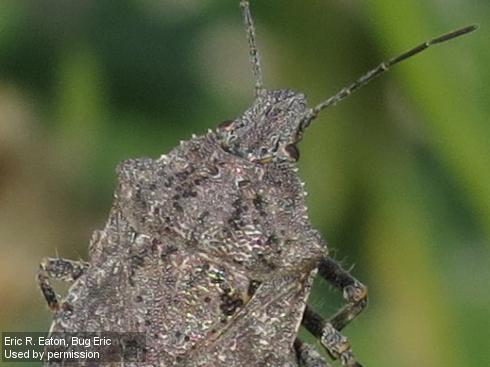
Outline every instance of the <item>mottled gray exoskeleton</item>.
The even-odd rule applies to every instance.
[[[201,136],[194,136],[158,159],[143,158],[123,161],[117,169],[118,181],[112,208],[104,229],[95,232],[89,246],[89,262],[81,262],[50,258],[43,260],[38,277],[41,289],[55,317],[50,332],[81,331],[145,332],[147,341],[146,362],[139,365],[180,366],[235,366],[308,367],[328,365],[313,348],[296,338],[301,323],[317,337],[330,355],[346,366],[359,366],[345,337],[339,331],[367,305],[367,289],[328,256],[327,248],[320,235],[311,225],[307,213],[303,184],[297,174],[296,162],[300,156],[297,145],[307,127],[320,111],[338,102],[397,63],[433,45],[473,31],[475,26],[466,27],[433,39],[381,64],[335,95],[313,108],[309,108],[304,95],[290,90],[268,90],[263,87],[260,63],[255,41],[255,32],[247,1],[241,1],[255,79],[255,101],[242,115]],[[331,319],[324,320],[306,305],[312,281],[317,272],[342,292],[347,304]],[[49,277],[74,282],[65,297],[59,300],[50,285]]]

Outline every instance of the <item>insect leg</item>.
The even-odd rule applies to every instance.
[[[339,263],[329,257],[326,257],[322,259],[318,268],[319,275],[321,276],[336,288],[342,291],[344,298],[348,303],[336,313],[329,321],[336,330],[341,330],[360,313],[361,313],[368,303],[368,294],[367,287],[356,279],[347,271],[343,269]]]
[[[323,358],[318,352],[315,348],[308,344],[303,342],[299,339],[296,339],[294,345],[298,359],[299,365],[301,367],[331,367]]]
[[[336,261],[326,256],[319,264],[318,271],[321,276],[335,287],[343,292],[344,299],[348,302],[334,316],[327,321],[308,306],[305,310],[302,323],[312,334],[319,338],[322,344],[333,358],[341,360],[344,366],[361,366],[354,358],[351,348],[346,338],[339,332],[367,306],[367,287],[362,284],[345,270]]]
[[[69,260],[58,258],[45,258],[41,261],[37,276],[37,280],[40,288],[46,300],[49,307],[53,312],[59,309],[59,305],[57,296],[49,281],[50,278],[58,279],[67,282],[73,282],[81,276],[89,266],[87,262]]]
[[[340,359],[343,366],[350,367],[363,367],[360,363],[356,361],[349,343],[346,337],[341,334],[339,330],[335,329],[332,325],[330,321],[325,320],[311,308],[307,306],[304,313],[302,323],[304,327],[320,340],[321,344],[325,347],[327,351],[333,359]]]

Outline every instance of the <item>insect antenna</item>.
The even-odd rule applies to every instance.
[[[301,126],[301,130],[305,129],[317,116],[321,111],[331,106],[335,105],[349,96],[354,92],[389,70],[391,67],[420,53],[432,46],[438,44],[448,41],[455,38],[472,32],[479,27],[476,25],[470,25],[439,36],[424,42],[416,46],[409,50],[383,62],[360,77],[355,81],[349,85],[343,88],[337,93],[319,104],[308,112],[305,117]]]
[[[252,65],[255,82],[255,92],[256,96],[260,95],[261,93],[265,91],[263,84],[262,70],[261,66],[260,57],[256,44],[255,29],[253,19],[250,10],[249,0],[241,0],[240,5],[241,9],[246,32],[249,45],[249,55],[250,61]]]

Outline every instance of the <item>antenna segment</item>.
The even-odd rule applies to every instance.
[[[336,94],[322,102],[308,112],[302,125],[302,129],[308,127],[312,120],[314,120],[321,111],[340,102],[349,96],[354,92],[389,70],[391,67],[420,53],[434,45],[439,44],[472,32],[479,27],[476,25],[470,25],[442,35],[424,42],[401,54],[381,63],[377,66],[366,73],[349,85],[343,88]]]
[[[240,6],[242,10],[242,14],[248,41],[249,45],[249,55],[250,61],[252,65],[255,82],[255,92],[256,96],[257,96],[264,92],[262,72],[259,53],[256,44],[255,29],[253,19],[251,15],[249,1],[247,0],[240,0]]]

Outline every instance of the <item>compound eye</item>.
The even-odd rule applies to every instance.
[[[300,156],[299,150],[295,144],[287,144],[284,149],[287,156],[293,160],[296,161],[298,161]]]
[[[218,128],[226,131],[230,131],[231,130],[233,126],[234,120],[226,120],[222,122],[218,125]]]

